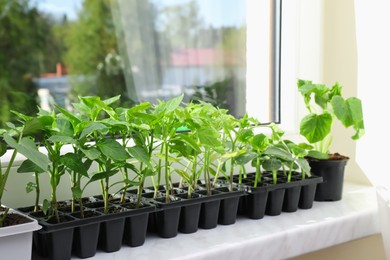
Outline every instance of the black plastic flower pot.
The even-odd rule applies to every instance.
[[[73,241],[73,245],[72,250],[73,254],[80,258],[86,258],[94,256],[96,253],[97,248],[100,229],[100,221],[96,221],[94,218],[102,215],[97,212],[93,211],[84,211],[84,217],[82,220],[86,223],[78,225],[74,228]],[[81,213],[73,213],[72,216],[79,219],[81,218]]]
[[[71,259],[72,251],[72,244],[74,228],[69,228],[50,232],[40,231],[34,232],[33,235],[34,246],[35,251],[39,256],[46,257],[50,259],[68,260]]]
[[[153,201],[158,209],[156,210],[154,218],[155,230],[158,235],[163,238],[169,238],[176,237],[178,233],[179,222],[181,209],[182,206],[180,198],[175,197],[170,195],[170,201],[168,202],[164,201],[166,200],[165,195],[163,197],[157,198],[153,200]]]
[[[245,199],[245,209],[246,215],[248,218],[255,219],[260,219],[264,217],[267,203],[268,195],[268,191],[267,186],[262,183],[257,187],[253,187],[253,181],[251,182],[246,183],[245,190],[246,188],[247,195],[242,197]]]
[[[176,237],[178,233],[178,229],[180,216],[181,206],[176,206],[178,207],[165,208],[159,211],[157,211],[155,215],[156,219],[156,231],[159,236],[163,238],[169,238]]]
[[[150,213],[155,211],[155,207],[153,205],[143,202],[140,208],[135,208],[134,203],[127,203],[120,206],[130,209],[129,216],[125,220],[125,225],[123,237],[123,242],[127,245],[133,247],[140,246],[144,244],[146,237],[148,221]]]
[[[232,190],[234,191],[229,191],[227,187],[223,187],[225,188],[218,188],[217,190],[221,191],[228,197],[221,199],[221,200],[219,212],[218,217],[218,224],[225,225],[230,225],[235,223],[237,218],[238,206],[240,197],[245,193],[241,190],[235,189]]]
[[[42,229],[34,232],[33,237],[34,250],[39,256],[46,257],[50,259],[70,259],[72,254],[72,246],[75,221],[71,216],[60,215],[61,222],[57,224],[51,220],[49,220],[42,218],[38,211],[37,213],[28,214],[32,217],[37,219],[39,223],[42,227]]]
[[[216,200],[212,200],[204,202],[201,205],[200,215],[199,220],[199,228],[206,229],[212,229],[217,227],[218,223],[218,219],[220,207],[221,199],[214,199]]]
[[[288,188],[286,188],[283,201],[282,211],[285,212],[293,212],[297,211],[300,197],[301,191],[301,186],[299,182],[295,182],[298,184],[296,186]]]
[[[86,224],[81,226],[74,229],[73,240],[73,245],[72,250],[73,254],[80,258],[86,258],[94,256],[96,253],[100,228],[100,223],[94,223],[90,224]]]
[[[125,223],[125,218],[121,217],[123,218],[120,218],[108,220],[101,222],[99,235],[98,246],[101,249],[106,252],[115,252],[119,250],[121,248]]]
[[[315,201],[337,201],[342,199],[342,195],[344,179],[344,172],[347,159],[343,160],[314,160],[310,159],[308,161],[310,165],[312,173],[323,178],[323,182],[318,184],[316,188],[315,197]]]
[[[317,185],[317,184],[322,182],[323,178],[319,176],[311,175],[313,176],[307,177],[303,180],[301,180],[301,185],[302,185],[300,197],[298,207],[301,209],[308,209],[312,208],[315,196]]]
[[[190,204],[182,206],[180,214],[179,227],[179,232],[188,234],[196,232],[198,229],[199,219],[201,207],[201,201],[197,200],[202,197],[201,196],[200,194],[194,193],[191,194],[191,198],[188,198],[188,194],[183,193],[185,194],[176,195],[181,198],[189,200]]]
[[[280,215],[282,211],[283,204],[285,192],[286,189],[284,188],[276,188],[278,189],[271,190],[269,191],[267,201],[266,209],[265,214],[268,215],[273,216]]]
[[[246,215],[247,213],[247,208],[245,202],[246,204],[246,197],[249,195],[245,194],[239,198],[239,201],[237,213],[239,215]]]

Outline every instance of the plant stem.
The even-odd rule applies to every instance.
[[[14,149],[7,167],[4,173],[1,177],[0,190],[0,206],[1,204],[2,198],[6,183],[12,166],[17,154],[17,153],[16,149]]]
[[[35,187],[36,192],[34,208],[34,212],[37,212],[39,207],[40,193],[40,186],[38,173],[36,173],[34,174],[35,178],[36,188]]]
[[[262,181],[262,178],[260,169],[261,163],[260,165],[261,160],[260,162],[260,157],[258,156],[256,160],[256,171],[255,180],[254,187],[257,187],[257,184]]]
[[[3,227],[4,223],[5,220],[8,214],[9,208],[5,208],[5,209],[2,215],[1,214],[0,223],[0,227]]]
[[[170,174],[169,170],[168,155],[169,151],[169,147],[166,141],[164,142],[165,150],[165,175],[166,195],[166,202],[167,204],[170,200],[169,196],[170,194],[169,176]]]

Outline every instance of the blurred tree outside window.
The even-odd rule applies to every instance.
[[[15,119],[11,111],[16,110],[26,114],[36,114],[38,105],[44,109],[53,109],[53,104],[70,108],[69,104],[77,100],[78,96],[97,95],[104,99],[120,94],[122,99],[119,105],[131,106],[138,102],[147,101],[155,102],[159,99],[167,100],[184,92],[186,102],[204,100],[226,109],[236,116],[242,115],[248,110],[247,99],[252,93],[247,91],[247,9],[246,2],[251,0],[66,0],[0,0],[0,128],[7,122]],[[264,46],[269,45],[269,39],[264,39]],[[274,117],[264,120],[275,121]],[[270,57],[265,57],[266,63]]]

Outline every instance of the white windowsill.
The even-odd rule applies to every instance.
[[[227,226],[218,225],[216,229],[206,230],[199,229],[195,234],[183,234],[179,233],[177,237],[169,239],[160,238],[153,234],[148,234],[145,244],[139,247],[132,248],[124,245],[119,252],[107,253],[99,251],[92,259],[179,259],[285,259],[375,234],[379,233],[376,196],[374,187],[358,185],[345,182],[343,200],[336,202],[314,202],[313,208],[308,210],[299,210],[294,213],[283,213],[278,216],[267,216],[257,221],[240,216],[235,224]]]

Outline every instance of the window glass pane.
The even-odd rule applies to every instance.
[[[61,0],[16,0],[0,2],[0,126],[13,119],[11,109],[34,115],[38,105],[45,109],[52,109],[54,104],[70,108],[69,104],[77,100],[78,96],[95,95],[106,98],[121,94],[121,105],[130,105],[144,101],[156,102],[160,99],[168,99],[184,93],[186,102],[204,100],[231,111],[234,116],[241,116],[247,111],[264,122],[279,121],[278,85],[277,78],[278,66],[276,62],[278,51],[275,35],[275,11],[272,2],[280,1],[251,0]]]

